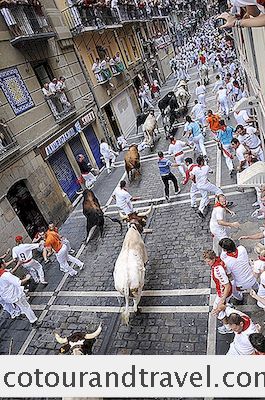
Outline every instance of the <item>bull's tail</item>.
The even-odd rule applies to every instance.
[[[127,284],[125,287],[124,293],[125,301],[125,309],[122,313],[121,318],[122,316],[122,320],[127,326],[129,323],[129,318],[130,314],[129,307],[129,288]]]
[[[104,215],[104,217],[109,219],[113,222],[115,222],[119,224],[120,226],[120,231],[122,231],[123,225],[122,227],[122,223],[119,219],[115,218],[111,218],[110,216],[106,215]]]

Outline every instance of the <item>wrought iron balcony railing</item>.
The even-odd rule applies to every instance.
[[[70,118],[75,114],[76,110],[74,105],[70,103],[65,93],[61,94],[62,93],[54,93],[56,94],[44,95],[44,97],[54,117],[55,121],[59,124]],[[61,97],[64,96],[63,98]]]
[[[3,120],[0,120],[0,162],[4,161],[7,158],[16,151],[18,151],[19,150],[19,146],[17,142],[13,137],[8,127]]]
[[[26,41],[37,40],[46,40],[55,35],[50,26],[40,6],[36,7],[29,5],[13,5],[8,7],[1,7],[0,11],[8,27],[12,37],[11,44],[15,46]]]

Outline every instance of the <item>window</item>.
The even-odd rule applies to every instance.
[[[255,73],[255,76],[259,84],[260,84],[260,80],[258,67],[257,63],[256,54],[254,43],[252,31],[252,29],[248,29],[249,37],[249,41],[251,49],[251,53],[253,65]]]
[[[139,57],[138,49],[136,44],[135,40],[136,39],[132,36],[127,37],[129,38],[129,42],[132,50],[133,55],[135,59],[138,59]]]
[[[127,63],[131,63],[132,62],[129,52],[127,48],[126,42],[124,38],[120,38],[120,41],[123,52],[125,56],[126,61]]]
[[[32,67],[39,82],[41,86],[42,88],[44,84],[45,83],[50,82],[54,77],[54,75],[47,61],[43,61],[39,63],[31,63]]]

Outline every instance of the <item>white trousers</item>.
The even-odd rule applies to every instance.
[[[37,260],[33,259],[27,263],[23,264],[23,267],[26,269],[33,279],[35,283],[43,282],[45,281],[43,268],[42,266]]]
[[[224,114],[226,116],[230,115],[229,114],[229,105],[227,97],[219,99],[220,108],[223,115]]]
[[[202,197],[200,203],[199,207],[199,211],[203,212],[205,208],[209,203],[209,199],[208,194],[211,193],[216,195],[222,193],[222,190],[210,182],[208,181],[206,184],[199,187],[198,188]]]
[[[200,135],[193,137],[192,138],[193,143],[195,144],[196,150],[198,153],[202,153],[203,156],[205,156],[207,155],[206,150],[204,143],[204,137],[201,133]]]
[[[109,157],[107,157],[103,156],[106,166],[108,172],[112,171],[111,170],[111,164],[113,164],[115,162],[116,158],[116,156],[112,153],[110,153]]]
[[[221,299],[218,295],[217,293],[213,304],[213,310],[215,310],[217,308],[219,303]],[[217,317],[219,320],[223,320],[226,316],[226,314],[225,309],[224,311],[220,311],[217,316]],[[225,303],[229,302],[229,301],[232,296],[232,294],[230,297],[226,298],[226,299]]]
[[[205,94],[200,94],[196,97],[198,97],[198,102],[202,104],[205,108],[206,107],[205,96]]]
[[[191,207],[194,207],[196,203],[196,194],[200,192],[199,191],[196,184],[192,182],[190,190],[190,197],[191,203]]]
[[[223,152],[223,155],[225,159],[225,161],[229,171],[230,173],[234,168],[233,161],[228,155]],[[224,149],[228,151],[231,155],[232,153],[232,149],[230,144],[228,145],[222,145]]]
[[[258,148],[252,149],[251,150],[252,154],[254,154],[259,160],[264,162],[265,161],[264,157],[264,153],[261,147],[261,146],[256,147]]]
[[[35,314],[31,308],[30,305],[27,300],[25,294],[23,294],[14,304],[20,309],[21,313],[21,314],[25,314],[25,315],[31,323],[34,323],[37,319],[36,315]]]
[[[87,174],[82,174],[82,176],[85,181],[85,186],[88,190],[91,186],[96,181],[96,177],[90,172]]]
[[[259,285],[254,276],[253,275],[253,279],[245,284],[244,287],[240,287],[241,290],[238,290],[235,281],[232,282],[232,294],[234,298],[240,301],[243,299],[243,291],[247,290],[248,289],[252,289],[256,291],[258,291]]]
[[[176,164],[182,164],[178,166],[178,169],[183,178],[187,177],[186,176],[184,166],[185,165],[184,162],[184,154],[182,154],[178,156],[175,156],[175,160]]]
[[[83,263],[78,259],[68,254],[68,250],[66,245],[64,243],[62,247],[56,255],[57,261],[59,262],[60,266],[60,270],[64,272],[68,273],[72,276],[76,275],[77,273],[69,264],[69,262],[74,263],[80,267],[84,266],[83,265]]]

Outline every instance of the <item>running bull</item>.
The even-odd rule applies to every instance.
[[[147,218],[152,210],[152,205],[147,212],[138,214],[133,213],[128,216],[121,214],[122,219],[128,221],[128,230],[125,236],[121,251],[116,261],[114,271],[114,280],[115,288],[125,299],[125,309],[122,314],[122,318],[126,324],[128,324],[130,315],[129,306],[129,298],[132,297],[134,305],[133,308],[134,312],[138,312],[138,305],[140,301],[143,287],[144,286],[145,266],[148,260],[147,251],[143,240],[140,233],[143,233]]]
[[[104,214],[97,198],[94,194],[92,190],[85,189],[83,193],[83,213],[87,220],[87,225],[86,229],[87,233],[86,238],[86,244],[90,240],[96,228],[99,227],[100,231],[101,237],[103,236],[104,226],[104,217],[109,218],[111,221],[116,222],[120,225],[122,231],[122,225],[121,221],[115,218],[112,218],[108,216],[104,216]]]
[[[128,179],[131,180],[137,175],[139,176],[141,174],[140,171],[140,156],[137,145],[133,144],[129,148],[124,157],[125,165],[125,169],[127,173]]]
[[[80,332],[76,332],[71,335],[67,337],[62,337],[57,333],[54,334],[57,342],[63,345],[60,349],[60,353],[66,353],[70,352],[70,354],[75,355],[92,355],[92,348],[96,340],[96,337],[100,335],[102,328],[100,324],[96,331],[92,333]]]

